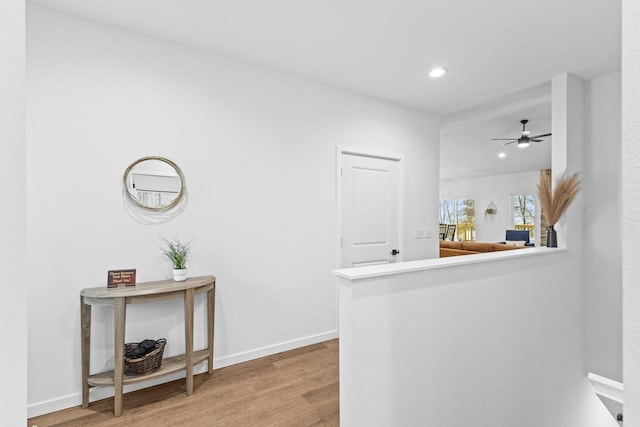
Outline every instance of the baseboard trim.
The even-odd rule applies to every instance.
[[[306,337],[284,342],[279,344],[263,347],[245,352],[229,355],[215,360],[215,364],[216,368],[221,368],[227,366],[233,365],[286,351],[334,339],[338,337],[337,330],[327,332]]]
[[[338,338],[337,330],[326,332],[255,349],[244,352],[228,355],[214,360],[215,369],[233,365],[290,350]],[[82,401],[81,391],[70,395],[28,405],[27,410],[28,419],[34,417],[81,405]],[[185,377],[185,372],[178,372],[161,378],[131,385],[125,387],[125,393],[180,379]],[[90,397],[91,402],[111,397],[114,395],[112,387],[91,388]],[[201,363],[193,368],[195,374],[206,372],[206,363]]]

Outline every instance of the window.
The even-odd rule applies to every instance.
[[[456,233],[455,240],[461,240],[466,241],[475,240],[475,200],[467,198],[465,199],[450,199],[440,200],[440,215],[439,213],[440,224],[456,224]]]
[[[455,200],[440,200],[440,211],[439,220],[441,224],[455,224]]]
[[[530,240],[535,240],[535,206],[536,204],[534,195],[519,194],[517,195],[512,195],[513,217],[513,222],[515,230],[528,230],[530,234]]]

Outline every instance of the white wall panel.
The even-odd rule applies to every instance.
[[[0,210],[0,276],[3,280],[0,303],[0,342],[3,346],[0,356],[0,373],[3,385],[0,389],[0,423],[7,425],[24,425],[26,414],[27,388],[26,384],[27,370],[27,312],[26,215],[25,138],[25,24],[24,20],[25,10],[24,2],[19,0],[8,0],[0,2],[0,176],[3,200]]]
[[[508,253],[473,255],[407,263],[405,272],[399,273],[404,264],[343,270],[341,274],[363,272],[374,277],[352,280],[339,277],[340,297],[340,350],[341,411],[341,425],[356,426],[539,427],[544,426],[571,427],[612,427],[618,425],[596,396],[582,369],[582,282],[573,272],[582,265],[573,250],[539,248],[529,255],[512,251]]]
[[[584,169],[582,174],[585,206],[584,217],[584,289],[585,371],[594,372],[617,381],[622,381],[622,209],[621,102],[620,73],[614,73],[586,83],[586,107]]]
[[[640,239],[640,222],[639,218],[640,206],[640,145],[640,48],[640,2],[633,0],[623,0],[622,51],[622,176],[623,190],[622,194],[623,206],[623,245],[622,249],[623,263],[623,340],[624,344],[623,357],[625,416],[625,425],[640,425],[640,278],[640,247],[637,243]]]

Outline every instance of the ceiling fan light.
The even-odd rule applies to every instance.
[[[529,147],[530,143],[531,142],[519,140],[517,144],[518,148],[524,148]]]
[[[447,72],[447,70],[443,68],[439,67],[433,69],[429,72],[429,76],[433,78],[441,77],[445,75]]]

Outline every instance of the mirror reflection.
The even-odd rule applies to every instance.
[[[164,210],[176,206],[184,195],[184,179],[180,168],[170,160],[160,157],[144,157],[133,162],[126,170],[123,178],[127,196],[134,204],[142,208],[152,210]]]

